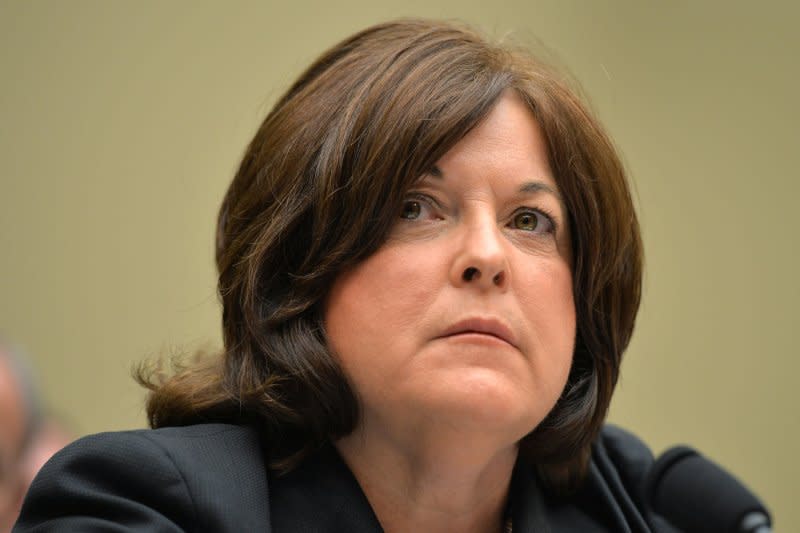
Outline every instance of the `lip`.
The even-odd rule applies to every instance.
[[[517,346],[515,337],[511,328],[501,321],[494,318],[471,317],[457,322],[447,328],[438,338],[441,338],[464,334],[474,333],[487,335],[495,337],[515,347]]]

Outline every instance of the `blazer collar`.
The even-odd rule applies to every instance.
[[[279,476],[269,473],[269,489],[272,529],[273,533],[381,533],[382,529],[367,499],[354,476],[332,445],[327,445],[287,474]]]
[[[273,533],[383,533],[382,528],[358,482],[335,448],[329,444],[301,463],[298,467],[286,474],[280,476],[270,473],[269,478],[270,508]],[[545,519],[545,507],[538,484],[531,469],[520,468],[519,464],[515,471],[512,483],[510,501],[514,533],[544,533],[550,531]]]

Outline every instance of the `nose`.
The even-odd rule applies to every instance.
[[[466,225],[460,233],[458,246],[450,272],[451,282],[458,287],[467,287],[471,286],[483,290],[495,289],[505,291],[510,283],[510,272],[502,234],[493,220]]]

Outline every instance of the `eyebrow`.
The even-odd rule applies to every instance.
[[[437,165],[435,165],[425,174],[428,174],[436,178],[443,178],[443,174],[442,172]]]
[[[554,189],[547,184],[542,182],[536,181],[530,181],[532,182],[527,182],[522,185],[519,190],[522,193],[529,193],[545,192],[551,194],[556,197],[560,201],[562,201],[560,194]]]
[[[541,192],[545,192],[554,196],[557,200],[563,204],[563,200],[559,192],[544,182],[538,181],[530,181],[522,184],[519,189],[519,193],[531,194]],[[443,179],[444,177],[443,172],[435,164],[426,174],[438,179]]]

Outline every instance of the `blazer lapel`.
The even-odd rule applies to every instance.
[[[271,521],[273,533],[382,533],[382,529],[364,494],[355,478],[333,446],[328,445],[287,474],[280,476],[270,473],[269,482]]]

